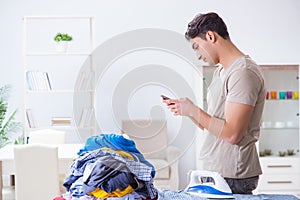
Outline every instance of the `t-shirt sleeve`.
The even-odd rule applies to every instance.
[[[258,95],[261,88],[261,85],[259,77],[252,71],[248,69],[242,69],[232,72],[232,73],[227,80],[227,89],[228,95],[227,93],[226,101],[230,102],[239,103],[250,105],[254,106],[255,105],[258,98]]]

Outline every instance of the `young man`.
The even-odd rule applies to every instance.
[[[253,60],[238,49],[233,43],[230,38],[224,21],[215,13],[199,14],[189,23],[185,36],[196,52],[199,60],[203,60],[211,65],[215,65],[219,64],[213,75],[213,79],[208,89],[208,111],[207,113],[195,105],[188,98],[174,99],[165,99],[163,100],[174,114],[189,117],[194,123],[202,129],[206,129],[209,133],[205,141],[202,149],[200,155],[205,170],[215,171],[220,173],[225,179],[234,193],[241,194],[250,194],[257,186],[259,175],[262,173],[255,144],[257,142],[260,132],[260,125],[264,104],[266,91],[264,83],[264,79],[257,65]]]

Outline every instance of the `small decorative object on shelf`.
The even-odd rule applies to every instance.
[[[274,91],[267,91],[266,94],[266,100],[279,100],[277,99],[284,100],[286,99],[291,100],[289,99],[298,100],[299,98],[299,91],[278,91],[280,92]],[[278,92],[279,96],[277,96],[277,94]]]
[[[273,154],[272,153],[271,149],[265,149],[264,151],[265,155],[269,156]]]
[[[54,126],[69,126],[71,125],[71,121],[73,119],[70,117],[52,117],[51,122],[53,127]]]
[[[292,149],[288,149],[287,151],[287,155],[291,156],[294,155],[295,155],[294,150]]]
[[[284,151],[279,151],[278,153],[280,157],[282,157],[286,156],[286,152]]]
[[[60,33],[60,32],[55,35],[54,40],[57,44],[57,51],[60,52],[66,52],[67,50],[67,43],[73,40],[73,37],[66,33]]]

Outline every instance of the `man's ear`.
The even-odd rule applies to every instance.
[[[206,35],[206,39],[209,41],[213,42],[213,44],[216,40],[216,36],[214,32],[212,31],[207,31]]]

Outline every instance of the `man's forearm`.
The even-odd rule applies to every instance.
[[[192,117],[188,117],[202,130],[204,130],[204,127],[202,126],[201,125],[197,120]]]
[[[200,128],[203,130],[204,128],[207,129],[208,129],[211,116],[206,113],[206,112],[199,108],[200,107],[195,106],[195,109],[191,112],[189,116],[192,121]]]

